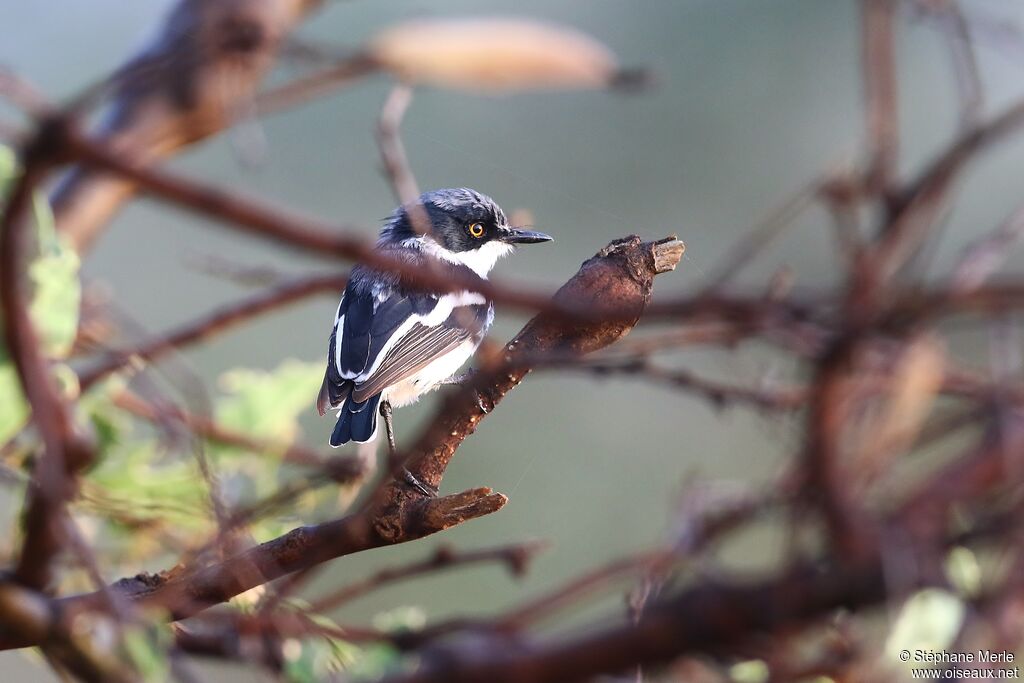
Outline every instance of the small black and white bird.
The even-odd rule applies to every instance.
[[[348,442],[370,442],[378,436],[378,411],[384,419],[390,445],[394,449],[391,408],[411,404],[424,394],[444,384],[455,383],[454,373],[473,355],[494,319],[493,305],[480,294],[468,291],[440,294],[404,289],[396,274],[376,271],[363,265],[354,267],[336,314],[329,344],[326,373],[317,403],[320,416],[330,408],[338,409],[338,419],[329,442],[334,448]],[[431,256],[450,268],[471,270],[484,279],[499,258],[511,252],[515,245],[550,241],[550,235],[510,226],[502,209],[489,197],[466,187],[425,192],[418,200],[431,224],[428,234],[418,233],[406,207],[398,207],[383,226],[376,248],[394,257],[428,267]]]

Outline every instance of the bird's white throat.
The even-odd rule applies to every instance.
[[[514,249],[513,245],[496,240],[490,241],[477,249],[458,252],[451,251],[443,247],[432,238],[427,236],[415,237],[404,241],[405,246],[418,247],[431,256],[450,263],[465,265],[482,278],[486,278],[498,259],[508,254]]]

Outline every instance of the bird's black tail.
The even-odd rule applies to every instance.
[[[337,447],[350,441],[361,443],[372,441],[376,437],[377,427],[377,413],[381,395],[379,393],[362,402],[355,402],[350,396],[341,408],[338,419],[329,442],[332,447]]]

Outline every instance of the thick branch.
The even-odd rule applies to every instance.
[[[170,13],[159,36],[114,75],[115,94],[112,108],[100,132],[101,139],[119,153],[152,161],[168,156],[182,147],[218,133],[252,109],[257,88],[273,64],[283,40],[305,16],[322,4],[320,0],[181,0]],[[129,179],[113,176],[98,169],[75,168],[52,196],[58,226],[79,249],[87,250],[109,218],[134,191],[134,185]]]
[[[530,361],[546,353],[587,354],[614,343],[634,327],[650,298],[655,275],[674,269],[684,251],[683,243],[673,237],[657,242],[643,242],[635,235],[613,242],[581,266],[580,271],[555,294],[554,302],[575,308],[588,308],[595,313],[590,322],[572,323],[557,315],[541,314],[531,320],[515,338],[506,345],[503,358],[496,369],[483,373],[468,389],[449,398],[412,449],[400,459],[420,481],[437,488],[456,450],[510,390],[516,387],[531,369]],[[396,481],[383,494],[386,504],[401,508],[411,500],[407,489]],[[386,537],[400,538],[405,533],[404,529],[381,526],[378,531]],[[601,311],[615,311],[617,315],[601,320]],[[397,515],[381,521],[401,520],[403,516]]]
[[[484,487],[438,498],[424,498],[414,489],[398,483],[388,486],[378,503],[342,519],[297,529],[216,564],[198,568],[178,567],[157,575],[141,574],[114,584],[119,593],[135,601],[162,607],[175,619],[184,618],[282,576],[343,556],[377,547],[415,540],[501,509],[509,499]],[[633,311],[630,321],[619,317],[584,324],[570,322],[557,315],[542,314],[531,320],[507,348],[506,362],[513,365],[518,357],[528,357],[546,349],[586,353],[605,347],[622,337],[636,324],[650,296],[654,275],[673,269],[683,254],[683,244],[674,238],[647,244],[633,236],[614,242],[583,264],[579,272],[556,293],[556,301],[594,306],[599,310]],[[438,485],[454,452],[482,417],[475,399],[462,393],[446,403],[418,443],[409,467],[428,483]],[[517,367],[480,388],[491,408],[527,374],[529,368]],[[101,603],[103,595],[95,593],[63,599],[56,604],[62,622]],[[33,644],[29,639],[12,632],[0,635],[0,648],[22,647]]]
[[[483,681],[494,683],[539,683],[587,680],[599,674],[626,670],[629,666],[666,662],[686,652],[722,651],[759,633],[797,626],[841,607],[853,608],[879,603],[887,594],[880,558],[870,562],[828,568],[798,566],[778,579],[754,585],[723,585],[707,582],[664,602],[647,608],[636,624],[616,625],[569,638],[534,641],[511,640],[496,634],[492,640],[475,640],[465,646],[456,645],[435,657],[424,655],[424,665],[414,672],[386,678],[386,683],[457,683]]]

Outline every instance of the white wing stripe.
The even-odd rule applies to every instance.
[[[336,324],[335,333],[335,339],[334,350],[335,354],[334,361],[336,371],[344,378],[344,373],[342,372],[341,357],[341,353],[343,338],[343,329],[345,316],[340,316]]]
[[[412,315],[402,323],[385,343],[375,358],[370,368],[358,374],[350,373],[341,375],[346,379],[350,379],[358,383],[363,383],[375,374],[391,349],[396,344],[408,333],[412,326],[418,323],[426,327],[435,327],[441,324],[450,317],[455,308],[465,306],[485,303],[486,299],[478,293],[465,291],[454,294],[447,294],[440,297],[433,310],[425,316],[417,315]],[[337,356],[340,360],[340,350]]]
[[[343,293],[339,302],[335,318],[334,336],[335,340],[334,361],[336,371],[341,375],[341,356],[342,336],[344,321],[344,317],[341,313],[341,309],[344,302],[345,297]]]

